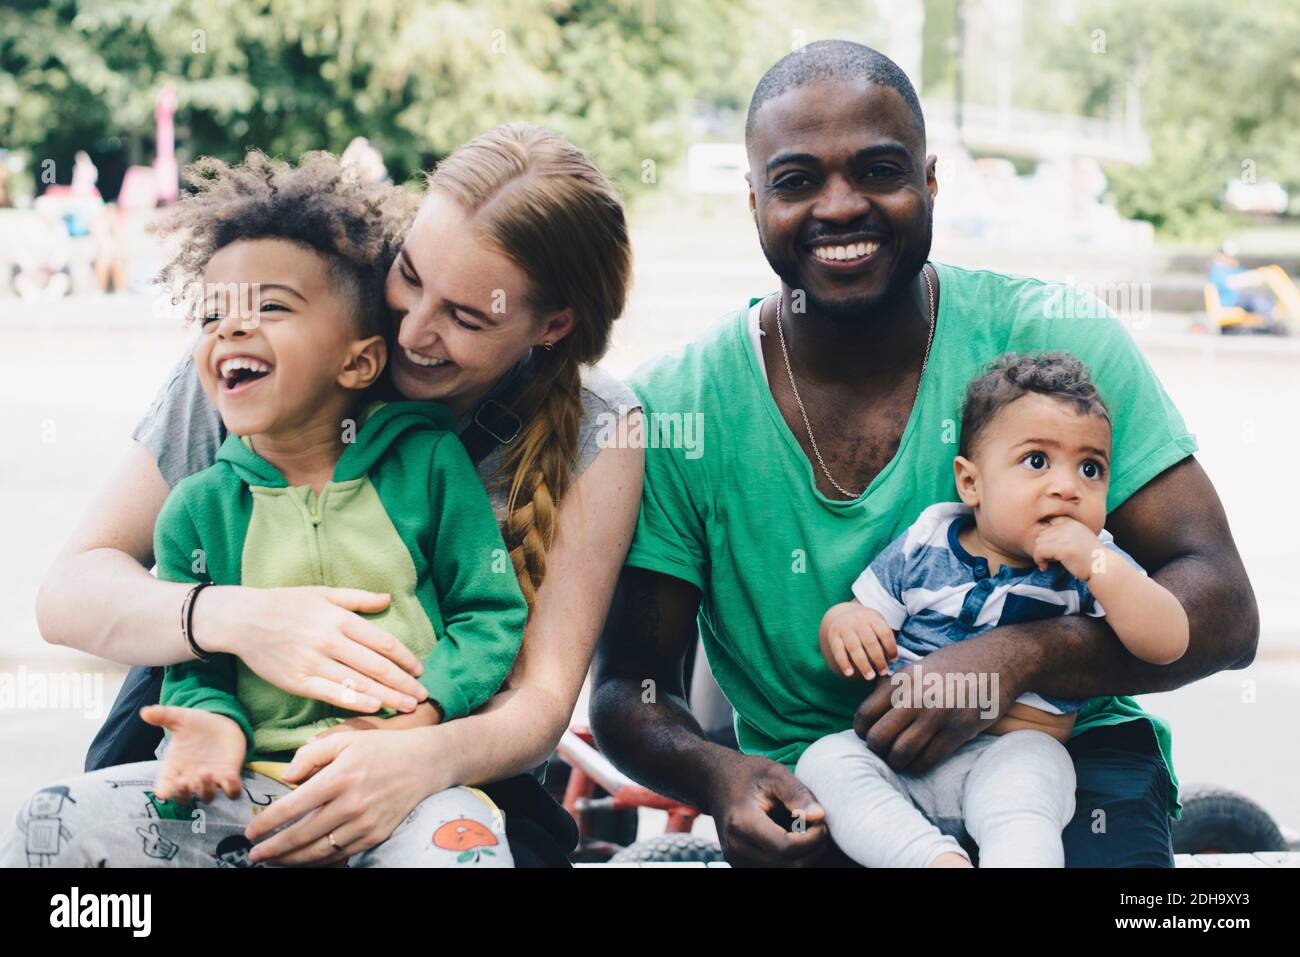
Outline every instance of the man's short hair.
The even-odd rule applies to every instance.
[[[840,80],[865,80],[871,84],[889,87],[901,95],[912,113],[923,147],[925,142],[925,123],[920,103],[912,83],[893,60],[876,50],[856,42],[833,39],[813,42],[786,55],[769,69],[757,84],[748,109],[745,132],[746,143],[751,139],[757,113],[766,102],[789,91],[823,81]]]
[[[1030,392],[1049,396],[1072,405],[1079,414],[1099,415],[1111,424],[1109,413],[1084,364],[1073,355],[1057,352],[1029,356],[1012,353],[1005,354],[992,362],[983,374],[969,382],[962,411],[961,433],[958,454],[969,459],[981,432],[1005,406]]]

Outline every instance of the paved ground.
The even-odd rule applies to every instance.
[[[25,674],[86,673],[100,708],[20,707],[0,696],[0,755],[5,771],[0,788],[0,822],[7,822],[24,795],[49,778],[75,771],[119,680],[122,670],[91,657],[42,643],[31,610],[41,575],[128,440],[127,435],[189,339],[187,332],[152,316],[148,299],[95,297],[30,308],[0,297],[0,513],[0,589],[0,682],[13,682]],[[1222,674],[1172,694],[1151,696],[1146,705],[1174,721],[1177,770],[1185,781],[1213,781],[1246,791],[1284,822],[1300,828],[1300,760],[1292,742],[1300,702],[1300,601],[1291,578],[1300,558],[1293,507],[1283,498],[1299,464],[1295,410],[1300,407],[1300,352],[1293,343],[1192,337],[1163,331],[1182,328],[1182,319],[1158,317],[1139,336],[1147,355],[1202,444],[1200,458],[1220,492],[1263,608],[1264,634],[1258,660],[1248,671]],[[728,219],[689,234],[658,226],[637,234],[637,288],[607,363],[615,373],[626,373],[644,358],[685,341],[748,294],[774,287],[750,234]],[[978,252],[939,247],[935,258],[972,263]],[[1034,272],[1033,260],[1017,271]]]

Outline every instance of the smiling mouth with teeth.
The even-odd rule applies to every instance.
[[[223,392],[234,392],[244,385],[265,378],[274,370],[271,364],[249,356],[237,356],[221,360],[216,367]]]
[[[404,348],[404,354],[413,364],[425,367],[438,367],[452,364],[449,359],[426,356],[415,352],[408,348]]]
[[[864,241],[850,244],[832,245],[816,245],[811,247],[812,254],[820,260],[828,262],[843,262],[864,259],[874,254],[879,248],[880,243]]]

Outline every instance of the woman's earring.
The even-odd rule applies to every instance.
[[[553,350],[554,344],[549,340],[542,343],[542,345],[545,349],[549,351]]]

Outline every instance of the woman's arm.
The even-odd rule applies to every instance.
[[[134,440],[122,461],[86,511],[43,580],[37,596],[36,615],[39,630],[47,642],[64,645],[129,665],[169,665],[193,659],[179,629],[179,610],[189,584],[158,582],[147,570],[153,565],[153,528],[169,490],[151,453]]]
[[[129,665],[170,665],[193,659],[180,630],[179,611],[190,584],[157,581],[148,571],[153,562],[153,529],[169,490],[150,451],[134,441],[124,459],[89,508],[43,580],[37,599],[37,623],[44,639]],[[204,650],[235,654],[260,676],[291,693],[324,700],[358,711],[377,711],[382,705],[408,711],[427,695],[412,675],[420,674],[421,662],[396,639],[353,612],[383,610],[388,597],[354,590],[322,588],[260,589],[224,586],[207,588],[194,603],[194,636]]]
[[[615,586],[635,530],[644,473],[644,449],[629,447],[628,434],[641,414],[635,410],[620,421],[617,444],[601,451],[564,499],[559,510],[557,538],[547,556],[547,572],[527,625],[520,653],[505,686],[480,712],[442,726],[457,756],[456,783],[473,784],[498,780],[535,767],[553,752],[570,721],[607,615]]]
[[[547,573],[526,626],[521,651],[505,687],[475,714],[432,727],[393,732],[375,731],[332,734],[300,747],[284,776],[288,782],[308,780],[255,818],[245,834],[255,842],[308,813],[313,813],[258,845],[253,858],[287,864],[319,863],[359,852],[381,843],[423,798],[453,786],[499,780],[533,768],[553,752],[569,722],[591,660],[637,520],[644,472],[644,450],[627,439],[640,414],[635,410],[621,421],[616,443],[600,452],[559,506],[557,537],[547,557]],[[326,837],[332,832],[341,851],[333,851]]]

